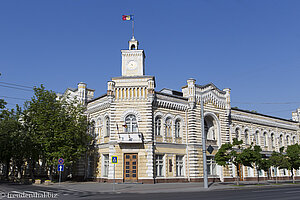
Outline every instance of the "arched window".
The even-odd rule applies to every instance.
[[[216,140],[215,131],[214,121],[213,117],[212,117],[208,115],[209,116],[205,116],[204,121],[204,126],[205,136],[207,140]]]
[[[95,137],[95,124],[96,126],[95,121],[92,121],[90,125],[90,135],[93,137]]]
[[[264,132],[263,135],[263,142],[265,148],[267,145],[267,132]]]
[[[167,118],[165,124],[165,133],[167,137],[171,137],[171,135],[172,123],[171,118]]]
[[[161,117],[159,116],[158,115],[155,119],[155,129],[154,132],[155,130],[155,135],[161,135]]]
[[[290,139],[288,135],[286,137],[286,144],[287,146],[290,145]]]
[[[136,48],[134,44],[131,45],[131,50],[135,50]]]
[[[271,146],[274,147],[275,147],[275,138],[273,132],[271,135]]]
[[[136,116],[132,114],[128,115],[125,119],[125,124],[126,124],[125,128],[125,132],[138,132],[138,128],[137,123]]]
[[[292,140],[293,140],[293,144],[296,144],[296,137],[294,136]]]
[[[240,134],[240,130],[241,129],[237,128],[235,130],[235,138],[239,140]]]
[[[101,132],[101,120],[99,119],[97,119],[96,126],[96,133],[95,133],[97,138],[100,138]]]
[[[110,119],[111,118],[107,117],[105,119],[105,136],[110,136]]]
[[[248,132],[250,131],[246,130],[245,131],[245,144],[248,145],[249,143],[249,133]]]
[[[181,132],[181,126],[180,121],[178,118],[175,122],[175,137],[181,137],[180,130]]]
[[[259,145],[259,139],[258,141],[259,135],[259,131],[256,131],[254,135],[254,143],[255,145]]]
[[[279,145],[280,147],[283,146],[283,135],[280,135],[279,140]]]

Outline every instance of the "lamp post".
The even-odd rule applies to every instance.
[[[203,97],[203,93],[205,92],[202,92],[201,95],[201,102],[200,100],[201,106],[201,122],[202,138],[202,144],[203,160],[203,176],[204,188],[208,188],[208,181],[207,166],[206,149],[206,140],[204,122],[204,114]],[[211,91],[215,89],[214,88],[207,91],[206,92],[206,93]]]

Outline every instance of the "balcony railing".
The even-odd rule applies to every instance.
[[[136,132],[127,132],[129,133],[125,132],[127,133],[120,133],[118,134],[119,138],[118,139],[118,143],[127,143],[131,144],[136,143],[143,143],[143,137],[142,133]]]

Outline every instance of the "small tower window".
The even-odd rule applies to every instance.
[[[131,50],[135,50],[136,48],[134,44],[131,45]]]

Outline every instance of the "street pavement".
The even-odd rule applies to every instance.
[[[83,182],[65,182],[60,184],[56,183],[51,185],[26,185],[2,183],[0,185],[0,199],[71,199],[120,199],[124,200],[129,199],[140,199],[144,200],[151,199],[170,199],[174,200],[179,199],[225,199],[233,200],[237,199],[248,200],[252,199],[261,200],[273,199],[271,200],[291,199],[300,200],[300,184],[281,183],[277,185],[264,182],[265,185],[257,185],[256,182],[241,182],[241,186],[235,186],[234,183],[212,183],[208,189],[203,188],[203,183],[171,183],[149,184],[115,184],[115,190],[113,190],[113,184],[107,183]],[[45,195],[40,197],[45,197],[43,198],[34,198],[39,196],[37,195]],[[15,198],[17,197],[28,197],[26,198]]]

